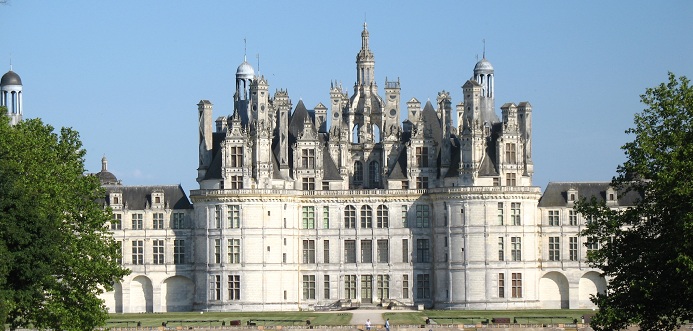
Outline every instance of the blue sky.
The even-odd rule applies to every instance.
[[[197,103],[204,98],[214,103],[214,117],[231,114],[236,67],[243,61],[246,38],[248,61],[262,74],[269,80],[270,90],[287,89],[295,106],[302,99],[308,108],[329,101],[330,81],[341,81],[351,94],[355,78],[355,63],[363,23],[366,19],[376,62],[375,74],[382,96],[385,78],[401,80],[402,99],[434,100],[440,90],[450,91],[455,105],[461,100],[461,85],[469,78],[486,39],[486,56],[495,68],[497,109],[502,103],[528,101],[533,105],[533,153],[535,165],[534,184],[544,188],[549,181],[609,181],[625,158],[619,147],[633,138],[623,132],[633,124],[633,115],[643,109],[638,97],[645,89],[665,81],[668,71],[693,78],[693,1],[275,1],[60,1],[10,0],[8,5],[0,5],[0,74],[9,70],[10,63],[23,80],[25,118],[39,117],[56,128],[66,126],[78,129],[87,152],[86,169],[98,173],[103,155],[107,155],[110,170],[127,185],[182,184],[185,190],[197,189]]]

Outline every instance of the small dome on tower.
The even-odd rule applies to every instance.
[[[236,77],[238,79],[250,79],[254,78],[255,73],[253,67],[246,61],[245,61],[237,68]]]
[[[477,73],[493,73],[494,69],[490,62],[484,57],[475,65],[474,72]]]
[[[108,162],[105,156],[104,156],[101,161],[102,161],[102,168],[100,172],[95,175],[100,179],[101,185],[118,185],[119,183],[116,176],[112,173],[108,171]]]
[[[4,74],[0,80],[0,86],[15,85],[22,85],[21,79],[18,74],[11,70]]]

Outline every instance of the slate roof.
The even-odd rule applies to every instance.
[[[324,169],[323,178],[325,180],[342,180],[339,170],[336,165],[329,151],[327,144],[325,144],[323,148],[323,171]]]
[[[181,185],[163,185],[141,186],[103,185],[107,193],[114,192],[122,192],[122,204],[127,206],[129,210],[144,210],[146,205],[151,206],[152,200],[150,195],[154,192],[164,192],[164,204],[173,209],[192,209],[193,207],[188,198]],[[106,197],[106,202],[110,204],[108,193]]]
[[[550,182],[539,201],[538,207],[562,207],[567,205],[567,191],[572,188],[577,190],[577,195],[576,199],[596,197],[598,201],[606,201],[606,191],[610,186],[610,182]],[[617,202],[619,206],[633,206],[642,196],[637,192],[632,191],[626,192],[617,190]]]

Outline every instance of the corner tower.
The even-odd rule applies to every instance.
[[[23,112],[22,84],[21,79],[17,73],[11,70],[4,74],[0,80],[0,106],[4,106],[7,107],[7,114],[10,119],[10,124],[14,125],[22,120]]]

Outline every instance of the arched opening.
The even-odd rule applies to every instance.
[[[194,286],[193,282],[189,278],[181,276],[175,276],[165,280],[162,285],[161,291],[162,295],[162,305],[166,312],[176,312],[191,311],[193,306]]]
[[[606,293],[606,280],[599,273],[595,272],[588,272],[580,279],[579,286],[579,307],[576,308],[585,309],[589,309],[598,307],[590,300],[592,295],[596,295],[598,293]]]
[[[360,141],[360,125],[356,124],[352,129],[352,143],[359,143]]]
[[[363,181],[363,166],[361,162],[359,161],[355,161],[354,164],[354,183],[357,184],[361,184]]]
[[[138,276],[133,279],[130,285],[130,312],[153,312],[153,291],[152,284],[150,279],[144,276]]]
[[[549,272],[541,278],[539,286],[540,300],[542,304],[542,308],[549,309],[569,309],[569,287],[567,279],[564,275],[558,272]]]
[[[380,187],[380,167],[379,162],[375,161],[373,161],[369,163],[369,175],[370,185],[372,188],[376,188]]]

